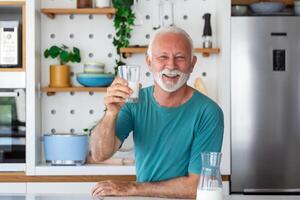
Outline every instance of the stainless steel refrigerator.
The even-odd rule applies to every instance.
[[[231,23],[231,157],[231,193],[300,193],[300,187],[300,17],[233,17]]]

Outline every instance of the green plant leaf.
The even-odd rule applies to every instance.
[[[55,46],[50,47],[49,52],[49,56],[50,54],[51,58],[56,58],[60,53],[61,49],[57,46],[53,45]]]
[[[60,55],[61,63],[63,64],[67,64],[65,63],[69,62],[70,58],[69,54],[66,50],[62,50],[61,54]]]
[[[80,50],[78,48],[74,47],[73,46],[73,51],[74,53],[79,55],[80,54]]]
[[[44,52],[44,57],[47,58],[50,56],[49,50],[47,48]]]

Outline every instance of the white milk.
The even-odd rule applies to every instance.
[[[223,192],[221,188],[220,189],[210,190],[201,190],[197,189],[197,195],[196,200],[223,200]]]
[[[138,99],[139,93],[139,83],[137,82],[128,81],[128,85],[133,91],[133,92],[130,96],[129,98],[134,99]]]

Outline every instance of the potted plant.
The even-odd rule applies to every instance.
[[[78,62],[78,64],[81,60],[80,54],[80,50],[74,46],[72,50],[69,50],[68,46],[63,45],[60,47],[54,45],[44,51],[44,57],[47,58],[49,57],[58,59],[60,64],[54,64],[50,65],[50,82],[49,87],[69,87],[71,86],[70,79],[70,66],[66,64],[69,62]]]
[[[133,29],[132,27],[134,26],[135,15],[132,10],[131,7],[135,1],[131,0],[125,0],[127,1],[121,0],[112,0],[112,4],[113,6],[116,10],[114,21],[114,25],[116,33],[114,38],[113,39],[113,44],[116,48],[117,53],[118,55],[118,59],[116,59],[116,63],[115,72],[117,72],[117,67],[121,65],[125,64],[122,60],[122,56],[123,56],[120,51],[120,48],[127,47],[129,46],[129,40],[131,36],[131,33]]]

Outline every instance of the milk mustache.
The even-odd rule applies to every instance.
[[[223,200],[223,193],[221,188],[217,188],[215,189],[209,190],[205,190],[197,189],[197,195],[196,200]]]

